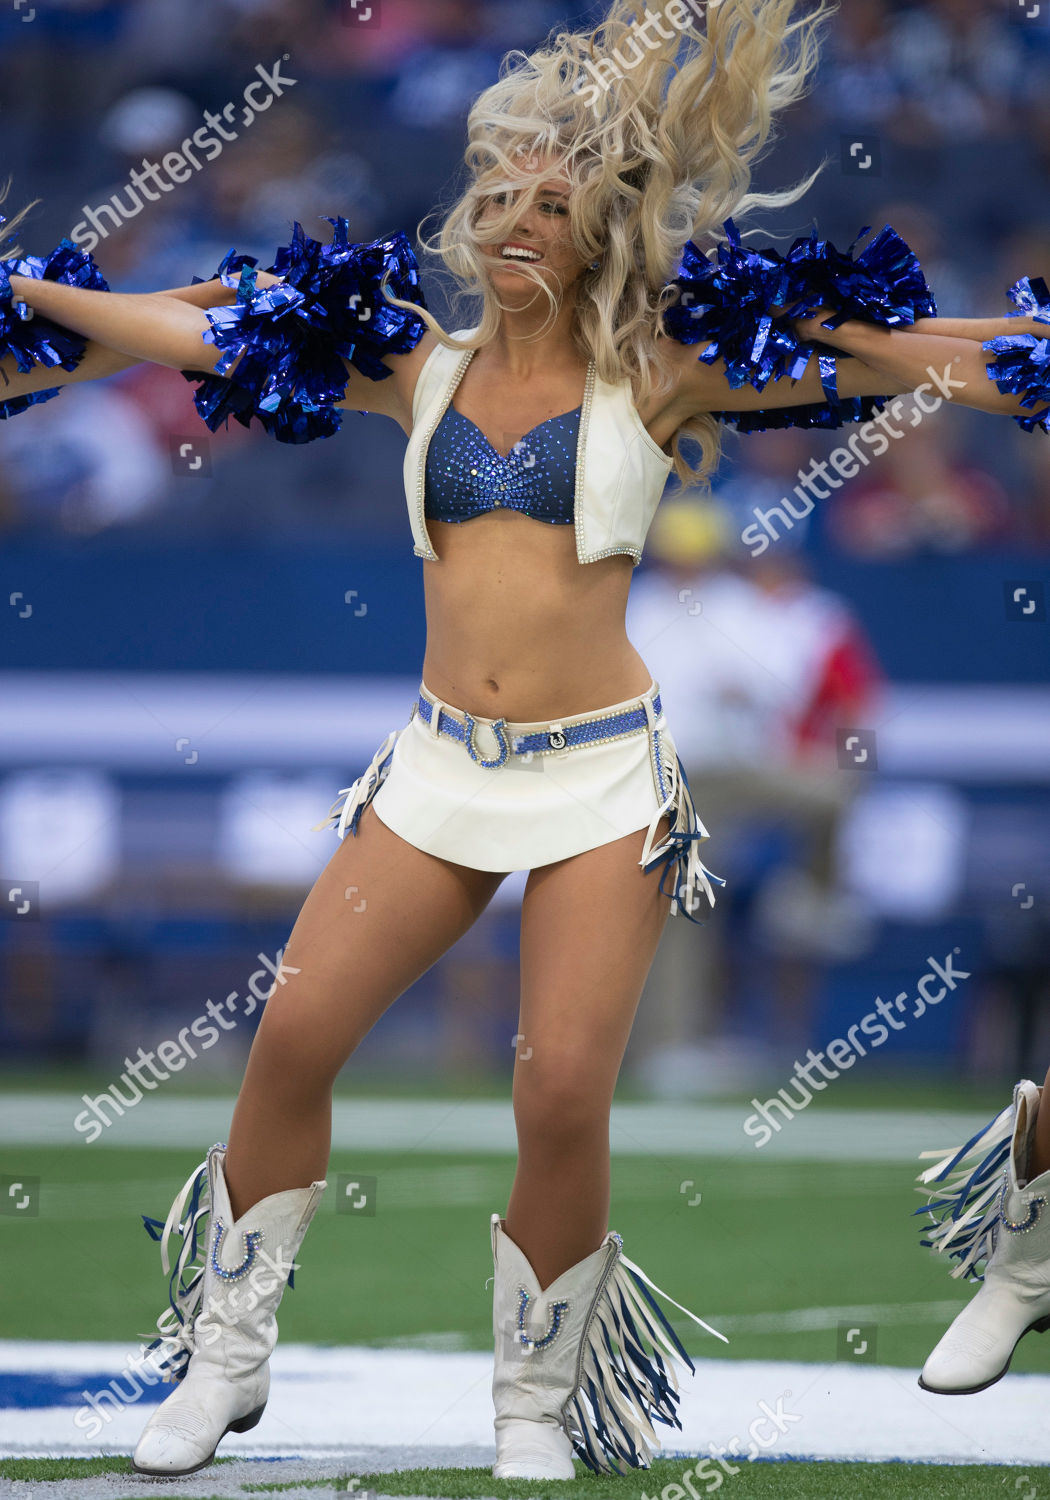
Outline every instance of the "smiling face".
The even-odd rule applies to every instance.
[[[588,268],[574,245],[570,225],[570,180],[546,158],[530,158],[526,166],[539,178],[537,193],[531,203],[522,202],[519,210],[508,217],[506,210],[522,200],[521,190],[499,191],[483,199],[475,227],[485,233],[501,226],[496,242],[485,239],[481,245],[484,270],[503,301],[526,303],[538,294],[530,276],[519,268],[531,264],[557,295],[574,286]]]

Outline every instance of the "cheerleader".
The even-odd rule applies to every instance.
[[[922,1215],[922,1244],[956,1262],[951,1274],[980,1284],[976,1295],[954,1320],[927,1359],[918,1381],[925,1390],[944,1395],[972,1394],[993,1385],[1007,1373],[1017,1344],[1029,1331],[1050,1332],[1050,1107],[1043,1104],[1050,1090],[1050,1074],[1041,1088],[1028,1078],[1016,1083],[1012,1102],[959,1150],[924,1152],[937,1162],[920,1175],[921,1190],[931,1195]]]
[[[211,428],[232,417],[292,443],[331,435],[347,410],[386,415],[406,432],[404,475],[413,551],[423,562],[428,642],[411,711],[328,813],[340,841],[301,909],[285,951],[291,978],[274,987],[258,1027],[228,1137],[190,1177],[164,1224],[151,1220],[172,1292],[149,1355],[178,1385],[149,1419],[133,1458],[136,1472],[177,1477],[208,1465],[225,1434],[253,1429],[267,1402],[278,1303],[326,1184],[333,1081],[378,1018],[468,930],[510,870],[529,870],[522,904],[520,1009],[512,1097],[519,1156],[506,1213],[492,1213],[495,1478],[572,1479],[575,1455],[594,1472],[648,1468],[660,1424],[679,1427],[677,1369],[695,1368],[652,1293],[659,1292],[610,1228],[610,1104],[643,983],[668,915],[692,919],[720,882],[699,859],[707,833],[694,806],[657,685],[624,631],[627,590],[668,475],[703,484],[718,464],[721,430],[888,420],[881,403],[917,388],[987,411],[1022,416],[1028,396],[990,382],[981,341],[1010,334],[1037,339],[1036,320],[943,325],[915,259],[888,225],[857,257],[811,235],[785,254],[746,246],[730,215],[797,202],[814,178],[775,195],[750,192],[751,166],[770,140],[776,115],[806,91],[831,3],[731,0],[707,7],[675,0],[639,26],[633,0],[616,0],[594,32],[555,34],[533,54],[513,53],[469,112],[465,187],[431,248],[479,309],[474,324],[447,332],[428,311],[405,235],[355,245],[340,218],[330,245],[297,232],[268,271],[232,255],[209,284],[151,296],[119,295],[85,283],[85,265],[9,262],[9,299],[39,316],[6,320],[8,399],[18,404],[142,358],[180,369],[198,383],[197,408]],[[81,342],[75,350],[38,335],[43,324]]]

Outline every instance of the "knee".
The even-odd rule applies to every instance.
[[[298,1098],[309,1101],[330,1090],[344,1061],[315,1029],[304,1024],[303,1017],[288,1009],[274,1006],[265,1011],[256,1033],[249,1058],[248,1074],[269,1093],[284,1100]]]
[[[588,1076],[588,1064],[582,1061],[577,1067],[566,1061],[533,1067],[534,1059],[519,1062],[515,1076],[513,1103],[519,1146],[523,1149],[566,1152],[583,1143],[591,1144],[597,1137],[607,1142],[611,1093]]]

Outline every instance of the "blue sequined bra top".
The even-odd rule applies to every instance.
[[[519,440],[505,457],[494,448],[478,427],[449,405],[431,439],[425,465],[425,517],[433,520],[461,522],[496,508],[513,508],[535,519],[555,524],[571,524],[574,520],[577,450],[582,407],[542,422]]]

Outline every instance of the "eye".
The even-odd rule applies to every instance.
[[[541,205],[542,209],[550,213],[561,216],[566,216],[568,211],[566,205],[550,200],[545,200]]]

